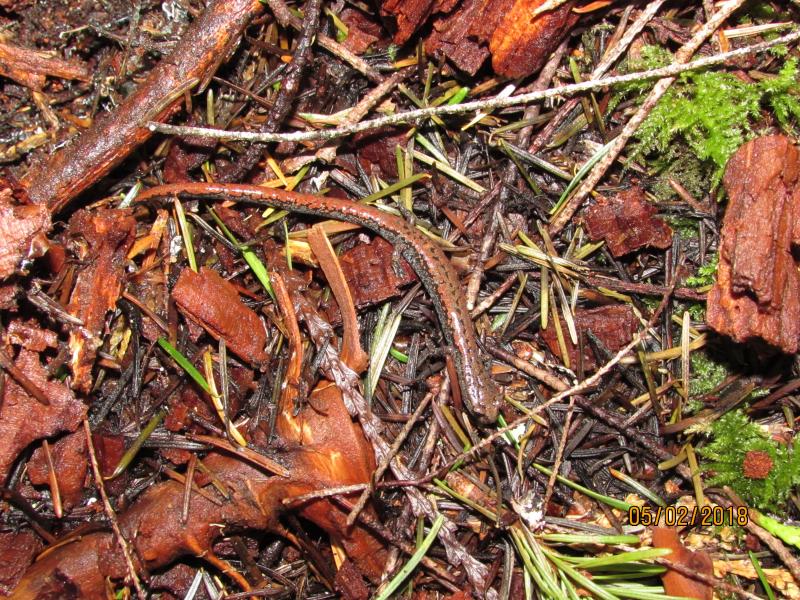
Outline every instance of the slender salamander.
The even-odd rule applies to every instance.
[[[496,420],[502,395],[481,359],[473,323],[467,309],[463,290],[450,262],[438,246],[401,218],[381,211],[374,207],[337,198],[305,194],[244,184],[200,183],[189,182],[156,186],[138,195],[137,202],[159,197],[171,196],[240,201],[264,205],[284,210],[353,223],[373,231],[390,242],[411,265],[428,293],[435,308],[446,342],[450,347],[461,393],[471,411],[489,423]]]

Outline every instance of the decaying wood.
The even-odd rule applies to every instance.
[[[224,339],[228,348],[246,362],[259,366],[268,359],[265,350],[267,335],[263,324],[256,313],[242,303],[235,287],[212,269],[202,266],[197,274],[189,268],[183,270],[172,292],[172,297],[185,316],[201,326],[215,339]]]
[[[45,253],[49,245],[46,234],[50,227],[50,216],[45,207],[35,205],[18,203],[13,197],[12,189],[4,187],[0,192],[0,280],[5,279],[16,272],[24,271],[29,262]]]
[[[5,379],[0,410],[0,435],[4,441],[0,446],[0,481],[4,481],[12,464],[21,450],[28,446],[33,441],[67,431],[75,431],[79,426],[86,413],[86,407],[65,384],[51,379],[36,353],[21,349],[14,363],[47,398],[49,405],[44,405],[31,396],[11,378]]]
[[[66,61],[42,52],[0,41],[0,75],[8,77],[33,90],[39,90],[43,87],[47,76],[84,81],[89,81],[90,77],[86,66],[76,61]]]
[[[729,200],[722,228],[717,279],[708,296],[707,322],[714,329],[740,342],[759,339],[787,353],[796,353],[800,339],[800,279],[793,250],[800,240],[800,156],[792,140],[781,134],[756,138],[742,146],[729,161],[723,180]]]
[[[584,337],[583,344],[583,368],[589,371],[606,362],[607,357],[597,353],[586,336],[589,331],[611,352],[616,352],[626,345],[638,328],[639,322],[629,305],[615,304],[594,308],[577,310],[574,316],[574,321],[577,334]],[[561,329],[568,355],[569,364],[573,370],[577,369],[580,358],[578,346],[571,341],[567,325],[563,318],[559,316]],[[541,331],[541,335],[551,352],[558,356],[562,355],[555,326],[551,322],[548,327]]]
[[[106,314],[115,307],[122,291],[126,256],[134,240],[136,223],[129,211],[113,209],[91,211],[83,210],[77,212],[69,222],[68,235],[76,256],[84,263],[84,268],[80,270],[66,310],[83,323],[83,327],[73,329],[70,333],[71,366],[73,374],[72,384],[75,389],[88,392],[92,383],[92,369],[97,349],[101,343]]]
[[[587,232],[592,240],[604,239],[613,257],[619,257],[644,247],[667,248],[672,244],[673,232],[663,220],[654,216],[657,211],[656,207],[646,202],[643,188],[633,187],[610,197],[600,197],[593,206],[586,211],[584,218]]]
[[[569,2],[555,9],[531,18],[535,11],[546,0],[464,0],[460,2],[449,0],[415,0],[411,2],[388,0],[382,3],[381,12],[394,18],[396,25],[395,42],[403,43],[433,15],[437,15],[434,20],[432,32],[424,43],[428,52],[443,54],[462,70],[473,76],[490,55],[495,73],[513,78],[531,75],[542,66],[563,37],[578,20],[578,15],[572,11],[573,3]]]

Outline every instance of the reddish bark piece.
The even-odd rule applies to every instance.
[[[50,447],[63,508],[68,512],[79,503],[83,496],[86,476],[88,468],[88,456],[85,436],[82,430],[62,438]],[[31,482],[35,485],[49,485],[50,471],[43,448],[39,447],[28,462],[28,475]]]
[[[49,380],[47,372],[40,363],[37,354],[21,349],[15,362],[16,366],[32,381],[50,402],[48,407],[29,396],[11,377],[6,377],[0,410],[0,438],[3,442],[0,446],[0,482],[4,481],[12,464],[20,451],[36,440],[67,431],[75,431],[85,416],[86,408],[67,386],[57,381]]]
[[[591,331],[605,346],[610,352],[616,352],[630,342],[638,327],[638,320],[629,305],[616,304],[590,309],[578,309],[574,316],[575,326],[579,337],[582,332]],[[578,347],[571,342],[566,322],[560,315],[559,318],[571,366],[574,370],[578,364]],[[546,330],[541,330],[540,334],[552,353],[561,357],[561,353],[554,325],[551,323]],[[584,369],[591,370],[597,367],[599,358],[604,362],[603,357],[596,357],[588,340],[584,335]]]
[[[154,592],[160,592],[168,594],[165,598],[174,598],[176,599],[185,598],[196,576],[197,569],[183,563],[178,563],[162,573],[155,574],[148,583],[148,587]]]
[[[345,8],[340,15],[341,20],[348,26],[348,34],[346,38],[343,42],[344,46],[356,54],[363,54],[372,45],[381,39],[381,26],[367,17],[361,11],[349,8]]]
[[[171,145],[164,163],[163,175],[165,183],[174,183],[190,181],[189,172],[198,167],[206,160],[218,143],[216,139],[193,136],[189,136],[175,139]],[[201,122],[193,119],[187,124],[203,126]]]
[[[511,10],[515,0],[465,0],[455,12],[434,21],[433,30],[425,42],[426,51],[446,56],[461,70],[473,76],[489,56],[488,42],[505,14]]]
[[[638,185],[609,198],[602,197],[590,208],[586,211],[584,222],[590,238],[595,240],[604,239],[613,257],[619,257],[644,247],[668,248],[672,242],[673,232],[663,220],[654,216],[658,209],[645,201],[644,192]]]
[[[368,173],[372,173],[377,169],[381,177],[392,178],[398,178],[396,154],[396,146],[404,147],[407,140],[405,133],[392,128],[380,130],[356,135],[353,140],[359,162]]]
[[[101,475],[108,478],[114,471],[118,465],[126,450],[125,443],[125,438],[121,435],[107,435],[96,433],[92,434],[92,442],[94,446]]]
[[[264,326],[256,313],[243,304],[235,287],[212,269],[202,267],[198,274],[186,267],[182,272],[172,292],[172,296],[181,311],[185,316],[201,326],[216,339],[224,339],[229,349],[243,360],[258,365],[264,363],[268,357],[264,350],[266,343],[266,332]]]
[[[84,81],[89,81],[90,79],[86,66],[76,61],[67,61],[51,56],[44,52],[34,50],[11,44],[0,42],[0,74],[13,80],[33,90],[39,90],[44,86],[47,76]]]
[[[58,345],[58,338],[57,334],[49,330],[40,328],[34,320],[30,320],[24,321],[20,319],[15,319],[9,323],[7,330],[7,341],[12,344],[19,345],[26,349],[38,352],[42,352],[49,348],[56,348]]]
[[[337,572],[335,579],[335,588],[342,596],[343,600],[366,600],[370,597],[369,590],[361,575],[350,560],[345,560]]]
[[[417,280],[416,275],[407,261],[395,253],[392,244],[377,236],[367,243],[361,243],[346,251],[340,257],[340,264],[353,296],[354,304],[359,307],[377,304],[397,295],[401,288]]]
[[[753,140],[743,145],[728,162],[723,180],[729,200],[722,228],[717,279],[708,296],[706,322],[715,330],[740,342],[758,338],[788,353],[797,352],[800,335],[800,279],[792,250],[800,241],[800,155],[790,139],[781,135],[770,135]]]
[[[569,2],[553,10],[531,18],[532,13],[546,0],[466,0],[448,15],[441,17],[434,22],[433,31],[425,43],[427,51],[445,55],[460,69],[474,75],[490,54],[493,68],[500,75],[514,78],[527,76],[541,68],[560,41],[578,20],[578,15],[572,12],[573,2]]]
[[[19,285],[12,281],[8,282],[0,283],[0,310],[4,311],[15,312],[18,308],[16,300],[17,294],[19,291]]]
[[[682,567],[689,572],[696,572],[713,578],[713,564],[711,559],[705,552],[688,550],[681,542],[678,532],[674,528],[658,527],[653,527],[653,548],[668,548],[673,552],[666,557],[669,561]],[[713,596],[713,591],[712,587],[689,577],[673,569],[668,569],[661,577],[667,595],[695,598],[699,600],[711,600]]]
[[[38,536],[30,530],[25,530],[17,533],[11,532],[0,533],[0,596],[6,596],[14,589],[25,571],[33,561],[34,557],[42,548],[42,544]]]
[[[579,16],[571,11],[575,3],[570,1],[553,10],[548,11],[531,19],[533,12],[547,0],[517,0],[511,10],[505,14],[499,26],[492,34],[489,45],[489,49],[492,55],[492,65],[495,72],[506,77],[515,78],[527,76],[539,70],[549,58],[551,53],[578,20]]]
[[[395,43],[400,44],[405,43],[422,24],[426,22],[428,18],[432,13],[437,0],[385,0],[381,3],[380,14],[384,17],[392,17],[396,24],[396,32],[394,36]]]
[[[88,392],[92,383],[91,371],[104,327],[107,312],[113,309],[121,293],[127,252],[134,240],[136,223],[128,210],[79,210],[70,220],[67,233],[72,249],[82,264],[67,308],[68,312],[83,321],[83,327],[72,329],[69,337],[70,361],[73,376],[72,386],[77,390]]]
[[[757,479],[762,480],[768,478],[773,466],[773,460],[767,452],[761,451],[748,451],[745,455],[743,462],[742,469],[744,476],[751,479]]]
[[[51,223],[49,211],[42,206],[21,204],[16,203],[13,198],[13,191],[9,188],[3,188],[0,192],[0,281],[21,270],[25,262],[42,255],[48,249],[48,242],[45,233],[49,230]]]

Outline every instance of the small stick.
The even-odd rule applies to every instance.
[[[104,485],[93,444],[91,432],[88,420],[84,419],[83,424],[93,474],[97,488],[101,496],[105,512],[110,522],[115,537],[121,549],[127,566],[128,574],[140,600],[145,600],[147,596],[141,586],[134,564],[130,546],[127,541],[123,536],[115,513],[108,498]]]
[[[50,406],[50,401],[39,388],[36,384],[29,379],[14,363],[1,347],[0,350],[0,368],[4,369],[23,389],[29,395],[35,399],[41,404],[45,406]]]
[[[194,479],[194,474],[197,462],[197,455],[193,453],[190,457],[186,473],[181,518],[181,522],[185,525],[188,520],[188,516],[190,505],[191,495]]]
[[[45,439],[42,446],[48,467],[49,477],[49,484],[53,506],[55,516],[60,519],[63,515],[63,510],[57,476],[56,473],[53,461],[49,442]]]

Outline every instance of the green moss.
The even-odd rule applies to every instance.
[[[708,393],[720,385],[729,374],[729,370],[725,364],[715,360],[709,356],[706,352],[700,351],[696,351],[691,354],[690,359],[691,377],[690,384],[690,396],[699,396]]]
[[[691,239],[697,237],[699,226],[697,220],[689,217],[677,216],[667,216],[665,219],[672,229],[677,232],[681,239]]]
[[[697,302],[689,305],[686,310],[688,311],[691,318],[693,322],[700,323],[705,322],[706,311],[706,307],[704,303]]]
[[[731,74],[723,72],[692,72],[682,74],[664,95],[635,134],[635,142],[631,149],[630,158],[639,159],[654,155],[660,156],[662,164],[674,162],[679,157],[678,150],[680,143],[685,144],[699,161],[712,167],[711,186],[717,187],[728,159],[745,141],[756,136],[755,123],[760,118],[762,107],[771,109],[779,126],[789,130],[791,122],[800,118],[800,101],[793,95],[798,89],[798,61],[793,58],[788,60],[774,77],[753,83],[745,82]],[[645,48],[642,52],[642,59],[630,70],[655,67],[671,61],[671,57],[662,49],[652,50]],[[639,99],[644,97],[645,82],[636,82],[617,89],[623,97],[639,93]]]
[[[669,182],[671,179],[678,182],[695,198],[700,200],[709,192],[709,182],[713,173],[713,168],[696,157],[691,151],[686,144],[678,143],[676,150],[668,160],[655,157],[650,161],[651,168],[657,175],[648,186],[648,190],[660,201],[674,200],[678,195]]]
[[[686,278],[685,282],[687,286],[694,287],[704,287],[714,283],[718,267],[719,254],[714,254],[707,263],[699,267],[696,275]]]
[[[711,426],[712,441],[699,451],[704,460],[703,469],[714,473],[706,484],[714,486],[728,485],[748,504],[762,510],[778,511],[784,506],[789,495],[794,487],[800,484],[800,438],[797,438],[791,448],[781,445],[769,438],[759,426],[748,419],[742,411],[737,410],[726,414]],[[773,465],[766,479],[754,479],[744,476],[743,463],[746,455],[752,451],[763,452],[769,456]]]

